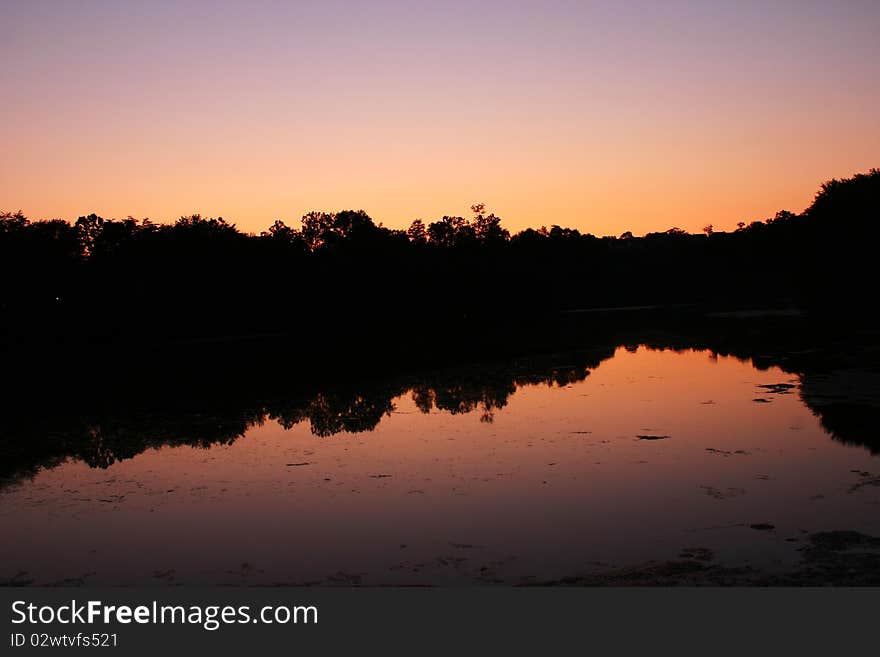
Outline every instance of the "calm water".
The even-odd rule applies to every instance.
[[[424,584],[545,582],[686,557],[771,571],[792,567],[809,533],[846,529],[880,536],[879,460],[866,447],[833,440],[801,398],[801,379],[774,367],[761,372],[747,362],[702,351],[656,351],[619,349],[584,375],[510,384],[508,388],[470,391],[466,380],[456,389],[406,391],[380,406],[357,398],[380,418],[373,431],[334,431],[359,427],[348,409],[340,418],[314,400],[308,415],[251,421],[237,440],[207,441],[208,447],[166,446],[148,449],[100,469],[72,457],[0,488],[0,516],[4,537],[0,551],[0,578],[18,582],[112,584],[147,583],[293,584],[300,583]],[[327,429],[327,412],[338,423]]]

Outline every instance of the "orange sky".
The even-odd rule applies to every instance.
[[[513,229],[557,223],[597,234],[642,233],[676,226],[695,231],[710,222],[718,229],[773,215],[778,209],[803,210],[822,181],[880,166],[880,134],[876,114],[880,101],[880,8],[873,2],[694,3],[530,2],[380,2],[223,3],[5,2],[0,11],[8,35],[2,41],[3,120],[1,124],[0,209],[22,209],[30,218],[75,217],[87,213],[168,221],[193,212],[228,218],[246,231],[260,231],[278,217],[293,225],[306,211],[361,208],[390,227],[405,227],[413,219],[465,213],[472,202],[483,201]]]

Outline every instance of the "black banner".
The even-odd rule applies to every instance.
[[[455,588],[427,589],[339,588],[73,589],[2,588],[4,627],[3,654],[30,654],[47,648],[100,651],[123,655],[185,654],[239,654],[243,651],[272,652],[318,651],[323,655],[365,650],[387,654],[418,654],[435,651],[551,654],[572,650],[605,654],[640,654],[656,650],[694,653],[739,650],[754,654],[836,653],[873,644],[878,589],[745,589]]]

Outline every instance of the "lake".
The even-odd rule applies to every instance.
[[[64,424],[33,430],[66,447],[34,458],[8,477],[0,492],[0,516],[4,537],[0,551],[0,578],[11,584],[222,584],[263,585],[330,584],[398,585],[839,582],[846,554],[873,561],[880,526],[880,465],[874,446],[823,425],[822,406],[804,400],[820,399],[835,378],[832,370],[806,381],[803,373],[698,349],[656,349],[641,345],[612,347],[568,363],[558,355],[522,367],[451,369],[429,382],[372,382],[222,414],[188,410],[171,420],[160,414],[98,420],[78,417]],[[855,392],[843,392],[845,402],[857,401]]]

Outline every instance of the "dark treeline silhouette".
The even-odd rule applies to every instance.
[[[217,371],[198,371],[195,378],[181,380],[181,370],[160,371],[147,379],[136,377],[121,383],[117,375],[103,371],[80,376],[81,385],[31,387],[12,404],[9,398],[0,420],[0,485],[14,483],[72,458],[94,467],[105,467],[151,448],[184,445],[199,447],[232,443],[252,428],[272,419],[288,429],[305,422],[316,438],[374,430],[393,410],[395,397],[409,394],[419,410],[474,415],[477,421],[492,422],[518,388],[529,385],[563,386],[586,379],[591,371],[613,355],[616,347],[644,345],[654,349],[699,350],[749,361],[760,370],[776,366],[800,378],[800,397],[834,439],[880,453],[877,429],[880,424],[880,359],[876,330],[855,331],[832,324],[824,326],[790,317],[747,322],[716,319],[670,323],[656,327],[617,326],[577,349],[529,355],[418,372],[370,377],[358,369],[335,366],[324,372],[303,373],[273,361],[261,363],[260,376],[250,378],[240,372],[217,383]],[[854,395],[854,380],[862,385]]]
[[[873,310],[861,287],[874,280],[872,259],[878,246],[880,169],[826,183],[803,214],[784,212],[725,233],[707,226],[702,234],[689,234],[676,228],[643,236],[599,237],[556,225],[510,235],[483,205],[474,205],[472,218],[447,216],[432,223],[415,220],[408,230],[392,230],[375,223],[364,211],[310,212],[296,229],[278,220],[260,235],[245,234],[221,218],[183,217],[170,226],[135,219],[107,220],[92,214],[71,223],[59,220],[30,221],[18,212],[0,215],[0,326],[5,344],[37,343],[78,347],[103,343],[142,346],[147,343],[273,335],[288,336],[294,348],[309,351],[366,343],[393,328],[396,342],[428,330],[431,341],[481,340],[482,320],[505,322],[571,310],[642,305],[761,306],[784,304],[836,313]]]

